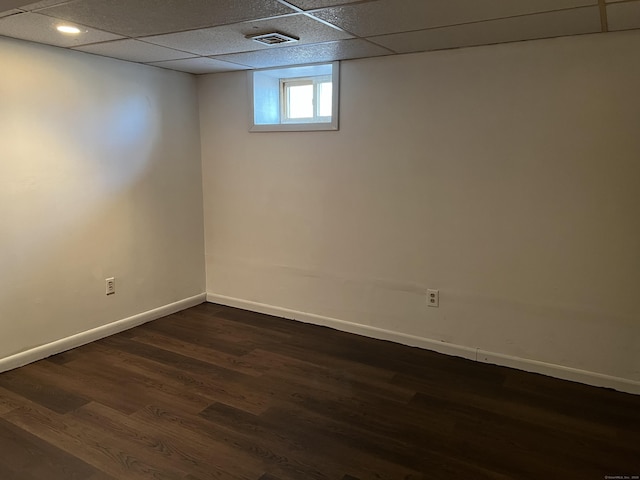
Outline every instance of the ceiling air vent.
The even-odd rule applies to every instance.
[[[281,44],[297,42],[300,39],[278,32],[256,35],[247,36],[247,38],[267,46],[281,45]]]

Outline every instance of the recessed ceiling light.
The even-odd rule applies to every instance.
[[[245,38],[247,38],[267,46],[272,46],[281,44],[286,43],[290,43],[297,42],[299,39],[295,37],[278,32],[269,33],[258,35],[250,35]]]
[[[69,34],[77,34],[82,33],[80,29],[76,27],[67,25],[61,25],[57,27],[57,30],[62,33]]]

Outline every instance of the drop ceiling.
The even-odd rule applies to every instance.
[[[44,0],[30,4],[23,0],[0,0],[0,35],[57,46],[104,56],[197,74],[211,73],[427,51],[564,36],[607,32],[640,28],[640,0],[70,0]],[[246,37],[277,32],[300,39],[292,44],[265,46]],[[60,34],[55,28],[61,24],[77,26],[82,32],[74,36]]]

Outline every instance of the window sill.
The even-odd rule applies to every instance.
[[[249,132],[287,132],[310,131],[337,131],[339,130],[337,122],[315,123],[304,123],[294,124],[290,123],[284,124],[275,124],[253,125],[250,128]]]

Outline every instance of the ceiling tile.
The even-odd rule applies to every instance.
[[[382,36],[369,38],[374,42],[401,53],[435,50],[459,47],[491,44],[505,42],[554,37],[568,35],[600,32],[601,28],[599,7],[587,7],[547,13],[530,15],[476,23]]]
[[[120,36],[49,17],[35,13],[23,13],[0,19],[0,35],[63,47],[70,47],[84,45],[92,43],[101,42],[122,38]],[[57,31],[56,27],[61,24],[78,26],[83,32],[78,35],[66,35]]]
[[[599,0],[487,0],[480,2],[476,0],[405,0],[401,3],[397,0],[380,0],[376,2],[361,3],[325,9],[312,14],[359,36],[368,36],[402,32],[502,18],[585,6],[597,5]]]
[[[70,0],[42,0],[37,2],[36,2],[20,7],[22,9],[28,11],[32,11],[64,3],[69,3]],[[23,5],[25,1],[23,0]]]
[[[3,12],[21,7],[25,2],[25,0],[0,0],[0,12]]]
[[[227,72],[231,71],[246,70],[250,68],[245,66],[240,65],[209,58],[203,57],[199,57],[197,58],[159,62],[153,62],[148,64],[151,65],[194,74],[201,74]]]
[[[131,39],[120,40],[93,45],[89,45],[77,48],[77,50],[95,54],[129,61],[146,63],[189,58],[195,56],[191,54]]]
[[[295,11],[275,0],[161,0],[83,0],[45,9],[43,12],[49,15],[74,21],[112,32],[133,37],[147,36],[234,23],[291,13]]]
[[[0,12],[0,18],[1,18],[17,14],[22,13],[22,11],[17,9],[12,9],[14,10],[11,10]]]
[[[613,31],[640,28],[640,1],[633,2],[612,4],[607,6],[607,17],[609,30]]]
[[[361,2],[364,0],[286,0],[290,3],[304,10],[308,10],[335,6],[348,4],[357,2]]]
[[[386,55],[391,54],[388,50],[359,39],[354,39],[320,44],[276,48],[265,50],[218,56],[215,58],[258,68],[265,68],[277,66],[305,64]]]
[[[271,48],[245,38],[248,35],[254,35],[276,31],[300,38],[296,45],[325,42],[351,38],[352,36],[306,16],[300,14],[253,22],[248,22],[231,25],[144,38],[144,41],[202,55],[213,55],[242,52]]]

